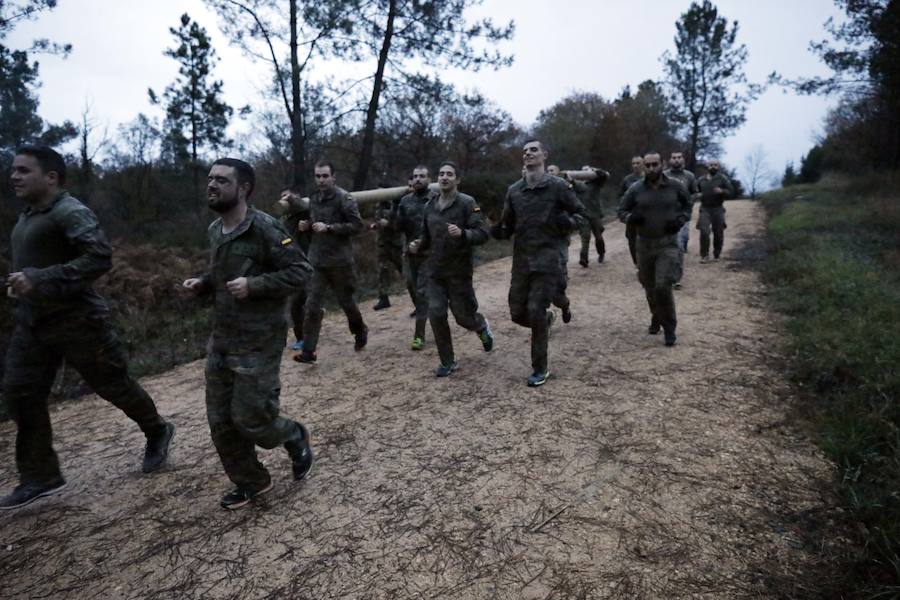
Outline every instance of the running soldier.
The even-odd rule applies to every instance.
[[[409,252],[415,255],[421,252],[429,252],[424,264],[428,305],[428,315],[441,362],[434,372],[437,377],[447,377],[459,368],[454,352],[447,314],[448,306],[459,326],[477,333],[485,352],[490,352],[493,347],[493,336],[487,321],[479,311],[473,285],[473,248],[487,241],[489,234],[479,207],[472,196],[458,192],[460,177],[457,165],[449,160],[440,165],[438,173],[439,195],[431,198],[425,206],[421,237],[409,243]]]
[[[682,183],[685,187],[692,200],[699,194],[699,189],[695,175],[689,170],[684,169],[685,160],[682,152],[671,152],[669,162],[669,169],[663,173],[669,178],[677,180]],[[673,288],[680,289],[684,270],[684,258],[687,253],[689,239],[690,225],[690,214],[688,220],[678,233],[678,242],[681,253],[681,268],[679,272],[678,277],[674,283]]]
[[[720,162],[714,159],[708,162],[707,168],[708,172],[700,178],[699,183],[701,198],[701,205],[697,227],[700,232],[700,245],[701,263],[709,262],[710,230],[713,234],[713,261],[719,261],[724,241],[724,231],[726,227],[724,201],[733,195],[733,187],[731,181],[725,174],[720,172]]]
[[[619,194],[619,203],[627,191],[633,184],[642,179],[644,175],[643,158],[640,156],[634,156],[631,162],[632,172],[623,179],[620,185]],[[629,249],[629,252],[634,264],[637,265],[636,242],[637,234],[633,225],[626,224],[626,237]]]
[[[605,256],[605,251],[602,198],[600,194],[600,190],[609,178],[609,173],[602,169],[583,165],[582,171],[593,171],[597,176],[593,179],[585,182],[577,181],[573,182],[574,189],[584,208],[585,213],[579,224],[581,243],[579,264],[586,269],[589,265],[589,256],[590,244],[592,233],[594,238],[598,264],[603,264]]]
[[[403,252],[401,236],[390,225],[390,218],[396,207],[397,201],[384,201],[379,203],[375,211],[374,220],[369,229],[376,230],[376,259],[378,271],[378,300],[372,309],[378,311],[391,307],[389,296],[391,277],[394,270],[403,278]],[[410,296],[414,301],[414,292],[410,290]]]
[[[250,165],[237,159],[223,158],[214,162],[208,175],[207,194],[209,208],[221,215],[208,228],[211,251],[210,269],[202,276],[185,280],[182,286],[198,295],[212,294],[214,298],[214,323],[208,346],[206,369],[206,404],[211,436],[226,473],[236,488],[222,496],[220,504],[225,509],[238,509],[273,488],[272,477],[257,457],[255,445],[267,449],[283,446],[291,459],[294,479],[304,480],[312,465],[313,457],[306,428],[298,422],[279,416],[280,366],[287,330],[284,314],[285,300],[305,284],[310,268],[305,256],[277,220],[246,204],[255,184],[255,173]]]
[[[94,391],[136,422],[147,438],[141,471],[148,473],[159,469],[166,460],[176,426],[161,417],[151,397],[128,373],[125,351],[109,321],[108,303],[93,288],[93,282],[112,268],[111,248],[93,212],[65,190],[66,166],[61,154],[46,146],[24,146],[15,151],[10,178],[16,196],[26,204],[11,234],[12,271],[6,279],[7,295],[12,299],[14,326],[7,351],[3,383],[4,400],[17,427],[15,454],[20,483],[10,494],[0,499],[0,511],[21,508],[40,498],[58,493],[66,486],[52,442],[52,427],[47,401],[56,372],[63,359],[78,372]]]
[[[425,209],[428,202],[432,195],[429,190],[430,176],[428,168],[422,164],[413,169],[411,180],[412,191],[400,199],[391,216],[391,226],[398,234],[402,234],[407,244],[422,237]],[[427,257],[427,251],[423,250],[413,254],[407,250],[404,254],[406,270],[407,286],[415,306],[415,326],[411,349],[417,351],[423,349],[425,342],[425,331],[428,318],[428,301],[426,293],[426,278],[423,266]]]
[[[281,218],[282,225],[306,256],[311,240],[311,235],[309,231],[299,231],[298,222],[309,219],[309,199],[302,196],[289,188],[285,188],[280,194],[280,201],[286,208]],[[306,285],[289,299],[289,308],[295,340],[290,349],[296,352],[302,351],[303,345],[302,337],[305,312],[305,305],[307,298]]]
[[[682,256],[677,237],[681,227],[690,220],[691,200],[685,187],[678,181],[669,177],[662,172],[661,160],[658,153],[648,153],[644,158],[645,176],[626,191],[618,210],[620,220],[635,227],[637,234],[637,252],[639,279],[644,289],[652,317],[648,332],[654,336],[663,328],[666,347],[676,343],[676,310],[672,286],[679,277]]]
[[[318,190],[310,202],[310,219],[298,223],[300,231],[312,231],[309,259],[314,270],[308,293],[305,316],[303,350],[293,358],[300,363],[315,363],[317,359],[317,348],[323,313],[322,306],[325,287],[332,289],[348,320],[349,328],[355,339],[354,349],[360,351],[367,345],[368,329],[354,299],[355,284],[353,252],[351,237],[362,233],[363,225],[357,204],[348,192],[337,186],[332,163],[321,161],[314,166],[314,173]]]
[[[539,140],[529,140],[523,146],[523,161],[526,172],[524,177],[511,185],[507,192],[500,221],[490,229],[496,239],[507,239],[515,235],[510,288],[508,298],[511,317],[515,323],[531,329],[531,356],[533,373],[527,378],[527,384],[532,387],[542,386],[550,376],[548,353],[549,334],[555,315],[549,309],[553,298],[558,292],[562,275],[560,253],[565,251],[568,238],[577,225],[574,216],[584,213],[581,204],[566,182],[545,172],[545,164],[548,154]]]

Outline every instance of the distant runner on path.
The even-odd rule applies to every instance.
[[[640,281],[645,290],[647,301],[652,315],[648,333],[655,335],[664,330],[666,346],[673,346],[676,341],[676,309],[672,286],[679,278],[682,254],[678,244],[678,234],[682,227],[690,218],[691,200],[684,185],[662,173],[661,159],[658,153],[648,153],[644,158],[645,177],[632,185],[624,195],[618,211],[620,220],[635,227],[637,235],[637,255]]]

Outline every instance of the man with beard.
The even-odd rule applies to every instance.
[[[510,289],[508,297],[511,317],[515,323],[531,329],[531,357],[533,373],[527,379],[528,387],[542,386],[550,376],[548,353],[549,334],[555,315],[548,310],[559,289],[562,272],[560,256],[565,250],[568,238],[577,225],[574,216],[584,213],[581,204],[566,182],[545,172],[545,163],[548,156],[540,141],[532,139],[524,144],[522,155],[526,175],[508,188],[500,220],[490,231],[496,239],[507,239],[515,235]]]
[[[304,328],[304,346],[302,351],[293,358],[300,363],[315,363],[317,359],[317,348],[323,313],[322,308],[324,292],[328,287],[335,293],[338,302],[347,317],[350,331],[355,337],[354,350],[359,351],[366,347],[368,330],[354,298],[355,284],[352,236],[362,233],[363,225],[357,203],[347,191],[337,186],[333,166],[330,162],[320,161],[313,167],[318,192],[311,198],[310,208],[311,214],[309,221],[300,221],[298,226],[301,231],[311,230],[313,234],[309,255],[310,262],[314,269],[307,300]]]
[[[619,194],[619,200],[620,202],[625,193],[633,184],[642,179],[644,175],[643,160],[642,156],[634,156],[631,161],[632,172],[623,179],[620,185]],[[629,249],[629,252],[634,264],[637,265],[636,242],[637,235],[634,226],[626,224],[626,237]]]
[[[729,178],[724,174],[720,172],[720,162],[714,159],[709,161],[707,166],[708,172],[700,178],[699,185],[701,200],[701,205],[697,228],[700,232],[700,245],[701,263],[709,262],[710,230],[713,234],[713,261],[719,261],[724,241],[724,231],[726,227],[725,216],[724,200],[733,195],[733,187]]]
[[[280,201],[286,208],[281,218],[281,223],[297,245],[305,254],[308,253],[311,238],[310,231],[300,231],[297,226],[300,221],[309,219],[309,199],[302,196],[288,187],[281,191]],[[302,337],[307,294],[305,286],[289,299],[289,308],[295,340],[291,347],[292,351],[301,351],[303,347]]]
[[[391,226],[398,234],[402,234],[407,244],[422,237],[425,208],[432,195],[429,190],[430,176],[428,168],[424,165],[418,165],[413,170],[410,180],[412,191],[401,198],[395,207],[391,217]],[[428,301],[426,293],[426,279],[423,267],[428,253],[424,250],[414,253],[407,250],[404,254],[406,265],[407,286],[415,306],[415,322],[414,335],[411,345],[412,350],[422,350],[425,342],[425,330],[428,317]]]
[[[682,183],[693,201],[699,191],[696,177],[691,171],[684,169],[685,160],[682,152],[671,152],[669,162],[669,169],[663,173],[669,178],[677,180]],[[673,284],[674,289],[680,289],[684,270],[684,257],[687,253],[689,239],[690,223],[690,214],[688,220],[682,227],[678,234],[678,242],[681,253],[681,268],[677,279]]]
[[[63,359],[76,370],[97,394],[118,408],[140,427],[147,439],[142,468],[145,474],[159,469],[166,459],[176,426],[161,417],[151,397],[128,373],[125,351],[109,322],[107,302],[92,288],[94,281],[112,268],[110,245],[93,212],[65,190],[66,166],[61,155],[47,146],[24,146],[17,150],[12,163],[11,182],[16,196],[26,204],[11,234],[12,271],[6,279],[7,295],[12,299],[14,327],[9,342],[3,380],[4,400],[17,427],[15,457],[21,483],[8,495],[0,499],[0,511],[20,508],[40,498],[58,493],[66,486],[52,442],[52,429],[47,400],[57,369]]]
[[[472,280],[474,268],[472,248],[487,241],[489,235],[479,207],[474,197],[458,192],[459,172],[457,165],[449,160],[440,165],[438,173],[439,195],[431,198],[425,206],[421,236],[409,243],[409,252],[416,255],[420,252],[428,252],[424,267],[426,282],[425,286],[428,302],[428,314],[441,364],[433,371],[437,377],[447,377],[460,367],[455,358],[447,312],[449,308],[459,326],[477,333],[485,352],[491,352],[493,345],[493,335],[485,318],[479,311]]]
[[[681,254],[677,237],[682,226],[689,221],[691,212],[691,199],[684,185],[662,173],[661,159],[658,153],[652,152],[644,156],[645,177],[631,186],[623,196],[618,211],[620,220],[635,227],[637,234],[637,256],[640,282],[644,288],[652,317],[648,333],[655,335],[663,328],[666,346],[675,345],[677,320],[672,286],[679,277],[681,266]]]
[[[206,371],[206,407],[211,436],[226,473],[236,487],[221,498],[221,507],[236,510],[273,487],[271,476],[257,457],[255,446],[267,449],[283,446],[291,459],[294,478],[300,481],[307,476],[313,461],[308,432],[302,424],[279,415],[280,378],[279,373],[287,326],[284,316],[285,299],[302,287],[309,276],[310,268],[303,253],[277,220],[246,204],[255,184],[255,173],[249,164],[233,158],[223,158],[214,162],[208,175],[207,194],[209,207],[220,215],[208,228],[211,250],[210,268],[204,275],[184,281],[183,286],[197,295],[213,294],[215,303],[213,329],[208,344]]]

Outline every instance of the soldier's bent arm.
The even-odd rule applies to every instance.
[[[63,298],[82,291],[90,286],[92,282],[112,268],[112,251],[108,241],[91,209],[84,207],[69,212],[61,216],[58,223],[66,239],[76,250],[78,255],[70,261],[43,268],[26,267],[22,271],[34,286],[33,294],[38,297],[51,298]]]
[[[617,210],[617,214],[620,221],[624,223],[628,221],[628,219],[636,205],[637,195],[634,186],[630,186],[621,199]]]
[[[356,200],[349,195],[341,200],[341,212],[346,222],[329,224],[329,231],[334,234],[345,236],[350,236],[357,235],[362,232],[364,228],[362,220]]]
[[[678,189],[678,199],[682,209],[682,213],[679,215],[679,219],[681,226],[685,223],[690,222],[693,208],[693,203],[691,194],[682,186]]]
[[[248,278],[249,297],[277,297],[291,295],[304,287],[310,278],[311,268],[304,253],[284,230],[279,226],[272,225],[263,229],[267,247],[267,253],[272,271]]]
[[[497,239],[509,239],[515,232],[515,222],[516,218],[514,209],[511,201],[509,191],[507,193],[499,222],[494,225],[492,229],[492,235]]]
[[[473,200],[470,207],[464,231],[464,237],[470,246],[475,246],[483,244],[487,241],[490,236],[488,228],[478,204]]]

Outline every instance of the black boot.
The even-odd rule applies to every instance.
[[[166,422],[163,430],[156,434],[147,436],[147,442],[142,467],[143,473],[149,473],[158,469],[163,465],[167,458],[171,442],[175,432],[175,426],[170,422]]]
[[[391,305],[388,295],[380,295],[377,303],[373,306],[373,310],[382,310],[390,307]]]
[[[284,446],[292,462],[292,469],[295,480],[301,480],[307,477],[312,467],[313,461],[313,454],[309,444],[309,433],[305,426],[298,422],[297,424],[300,430],[301,434],[297,439],[285,442]]]

